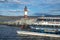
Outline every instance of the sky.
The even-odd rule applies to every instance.
[[[24,7],[27,6],[28,10],[28,15],[30,16],[34,16],[32,15],[36,16],[35,15],[37,16],[41,14],[56,15],[60,15],[60,0],[0,0],[0,15],[11,16],[23,16],[24,14]]]

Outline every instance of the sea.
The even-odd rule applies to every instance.
[[[48,37],[40,36],[31,36],[27,35],[29,36],[18,35],[16,31],[21,30],[20,27],[9,26],[5,25],[0,25],[0,40],[60,40],[60,36],[59,38]]]

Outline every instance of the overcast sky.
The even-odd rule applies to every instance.
[[[47,14],[56,15],[60,15],[60,0],[0,0],[0,15],[15,16],[19,16],[24,15],[24,10],[25,4],[27,6],[28,10],[28,15],[37,15],[38,16],[40,14]]]

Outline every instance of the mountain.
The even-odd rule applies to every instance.
[[[39,16],[47,16],[52,14],[44,13],[34,13],[34,15]]]
[[[54,15],[46,13],[36,13],[33,15],[40,16],[51,17],[60,17],[60,15]]]

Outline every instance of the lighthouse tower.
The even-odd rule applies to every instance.
[[[26,6],[25,5],[24,12],[24,18],[27,18],[27,13],[28,11]]]

